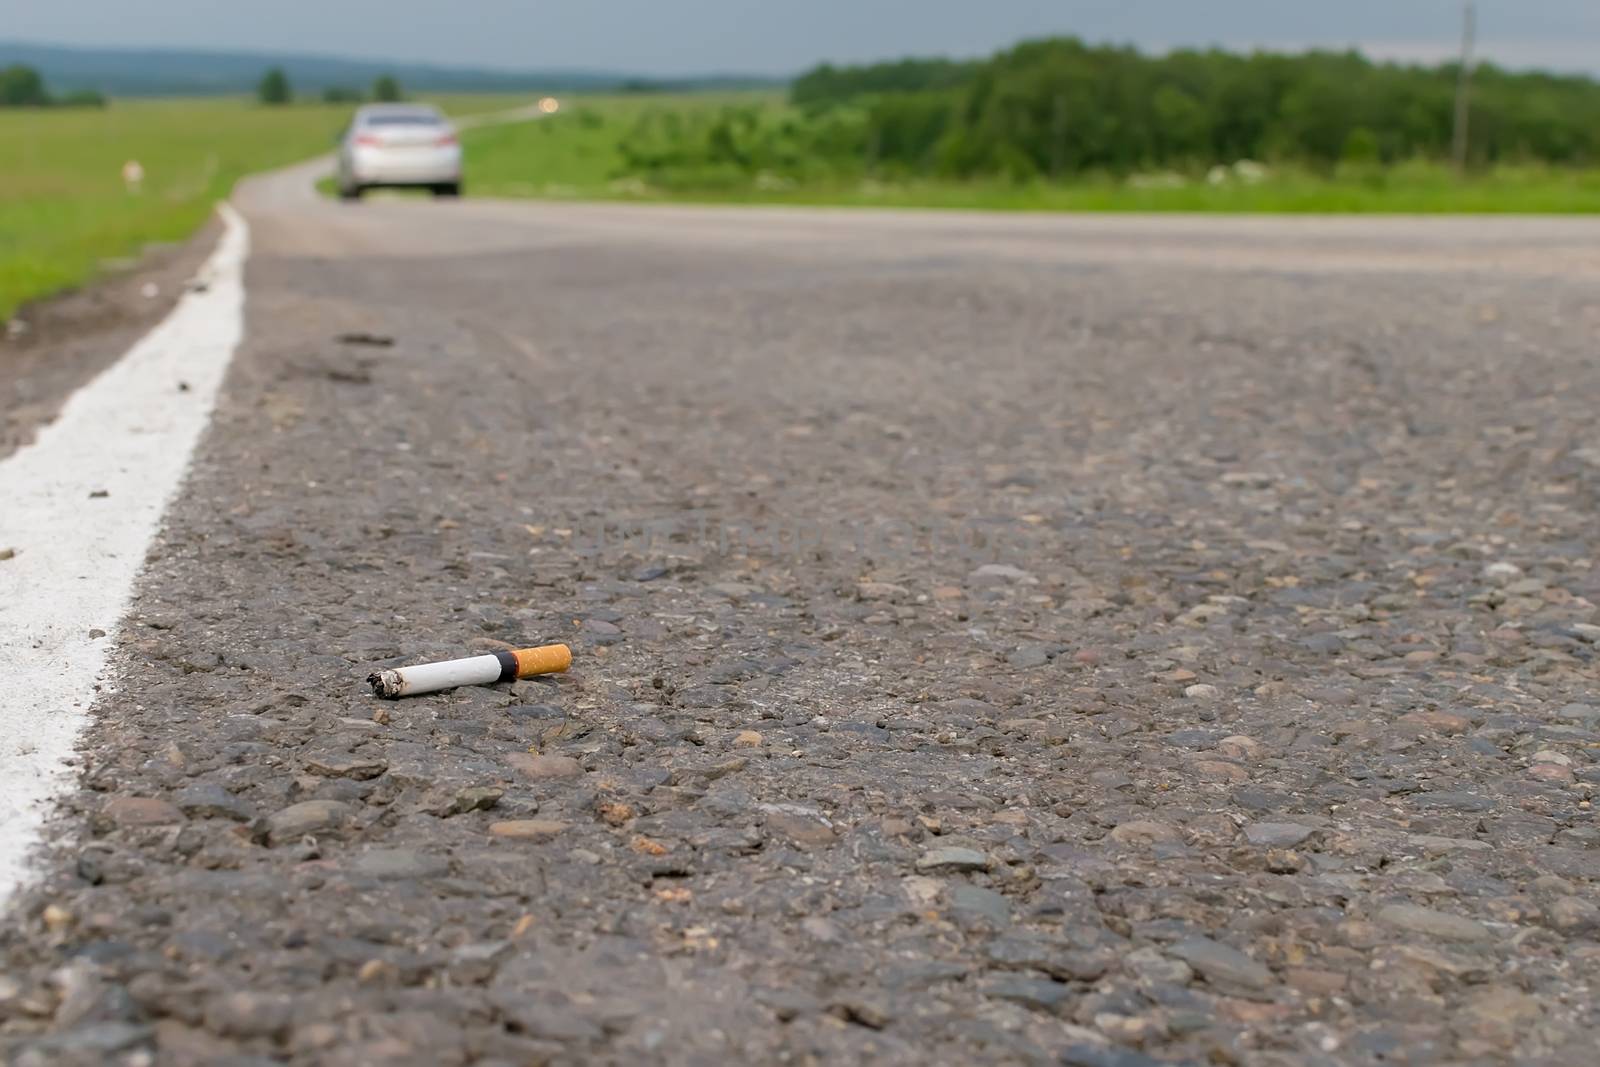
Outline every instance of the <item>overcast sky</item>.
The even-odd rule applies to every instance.
[[[1436,59],[1455,51],[1461,0],[848,0],[387,0],[63,0],[0,0],[0,38],[98,46],[171,46],[269,51],[288,50],[512,68],[597,68],[654,74],[732,71],[784,74],[825,59],[851,61],[915,54],[979,55],[1028,36],[1070,34],[1161,49],[1177,45],[1362,47],[1383,58]],[[1503,63],[1600,72],[1600,0],[1479,0],[1484,52]]]

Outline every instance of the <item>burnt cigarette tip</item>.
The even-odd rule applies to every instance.
[[[366,679],[376,695],[380,698],[394,700],[400,696],[403,685],[401,677],[397,671],[388,670],[380,672],[375,672]]]

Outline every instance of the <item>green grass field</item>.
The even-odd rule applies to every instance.
[[[652,109],[666,115],[733,104],[759,104],[772,122],[781,121],[787,109],[776,93],[717,96],[601,96],[571,99],[559,115],[536,123],[479,129],[465,135],[469,188],[473,195],[523,197],[793,204],[1038,211],[1341,213],[1600,213],[1600,170],[1569,170],[1537,166],[1506,167],[1461,178],[1447,167],[1422,162],[1387,168],[1356,168],[1329,175],[1294,169],[1274,170],[1262,183],[1209,185],[1202,174],[1188,175],[1180,187],[1145,186],[1110,176],[1085,176],[1066,183],[964,182],[873,177],[793,183],[761,174],[734,185],[721,180],[713,187],[652,183],[647,176],[628,173],[621,147],[640,115]]]
[[[308,104],[268,109],[243,100],[117,101],[105,110],[0,110],[0,322],[25,301],[76,285],[100,272],[107,262],[135,256],[149,243],[180,240],[193,233],[241,176],[328,151],[351,108]],[[524,97],[443,97],[437,102],[457,114],[498,110],[528,103]],[[132,195],[124,187],[119,171],[126,160],[138,159],[147,174],[142,191]]]

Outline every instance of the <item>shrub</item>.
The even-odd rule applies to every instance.
[[[257,91],[258,99],[262,104],[270,106],[282,106],[292,102],[292,89],[286,73],[280,68],[274,67],[265,72],[258,85]]]
[[[375,80],[372,90],[372,99],[378,102],[397,102],[403,99],[402,90],[397,80],[392,75],[383,75]]]
[[[0,70],[0,106],[11,107],[37,107],[46,106],[51,102],[42,78],[34,68],[18,64]]]

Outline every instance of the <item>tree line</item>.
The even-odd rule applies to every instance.
[[[978,62],[915,59],[861,66],[818,66],[792,83],[792,113],[778,120],[756,108],[729,108],[708,117],[645,115],[625,151],[632,172],[670,183],[725,183],[763,173],[802,179],[856,175],[1034,179],[1171,170],[1202,172],[1212,166],[1250,160],[1328,170],[1347,164],[1370,166],[1451,158],[1458,67],[1376,63],[1355,52],[1313,52],[1299,55],[1189,50],[1154,57],[1126,47],[1093,46],[1071,37],[1029,41]],[[1600,163],[1600,83],[1586,77],[1507,71],[1485,63],[1472,73],[1470,163],[1477,166],[1523,161],[1576,166]]]
[[[58,96],[50,92],[43,77],[36,68],[21,63],[0,68],[0,107],[23,108],[64,107],[105,107],[106,101],[102,93],[84,90]],[[322,98],[326,103],[360,103],[367,99],[379,102],[403,101],[404,94],[399,82],[392,75],[383,75],[375,79],[368,95],[355,88],[329,87],[323,91]],[[275,67],[265,71],[257,85],[257,100],[271,107],[292,104],[296,96],[289,78],[284,69]]]
[[[58,97],[49,91],[43,78],[35,68],[21,64],[13,64],[0,70],[0,107],[21,108],[68,107],[103,107],[106,101],[101,94],[91,91],[78,91]]]
[[[396,102],[404,99],[404,94],[397,79],[390,75],[382,75],[374,80],[369,97],[360,90],[352,87],[332,86],[323,89],[322,102],[332,104],[361,103],[368,99],[378,102]],[[279,66],[265,71],[257,85],[257,100],[265,106],[285,106],[293,103],[295,99],[294,89],[287,73]]]

